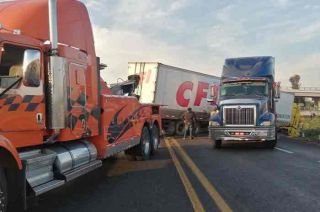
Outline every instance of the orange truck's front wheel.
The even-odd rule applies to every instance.
[[[0,212],[6,212],[7,208],[7,196],[8,198],[7,191],[7,183],[5,175],[3,171],[4,170],[0,168]]]

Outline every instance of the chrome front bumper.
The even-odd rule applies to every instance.
[[[209,127],[209,135],[213,140],[232,141],[268,141],[275,140],[276,135],[276,131],[274,126],[272,127]]]

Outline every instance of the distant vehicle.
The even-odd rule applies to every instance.
[[[292,111],[294,100],[294,94],[292,93],[281,91],[280,93],[280,97],[276,102],[276,109],[277,119],[276,126],[279,130],[282,129],[286,129],[287,131],[288,127],[290,127],[292,120]]]
[[[210,84],[219,82],[220,78],[215,76],[205,74],[176,67],[154,62],[129,62],[128,67],[128,71],[129,75],[139,74],[141,79],[140,83],[136,90],[136,94],[140,97],[140,103],[154,103],[164,105],[161,109],[161,114],[164,130],[167,135],[183,135],[184,126],[182,120],[181,120],[183,112],[189,107],[196,113],[198,121],[195,128],[196,133],[203,131],[207,132],[208,128],[209,113],[211,109],[212,105],[206,101],[207,93]]]
[[[209,123],[210,134],[216,148],[220,148],[223,141],[224,142],[237,141],[241,142],[258,141],[265,142],[266,145],[272,148],[276,145],[277,137],[275,127],[276,120],[275,99],[279,97],[279,83],[275,83],[274,76],[274,58],[269,56],[267,57],[256,57],[236,58],[226,59],[223,70],[219,87],[220,93],[216,92],[215,86],[212,86],[211,93],[207,101],[212,101],[212,97],[218,96],[218,105],[219,112],[211,115]]]

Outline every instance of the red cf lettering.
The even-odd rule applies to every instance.
[[[192,91],[193,87],[193,83],[189,81],[185,81],[187,82],[182,83],[179,87],[176,94],[176,100],[179,106],[183,107],[187,107],[189,104],[190,99],[186,99],[184,96],[185,91],[188,90]]]
[[[196,97],[194,104],[196,106],[200,106],[201,102],[201,101],[203,98],[207,98],[207,92],[203,90],[207,90],[209,85],[208,83],[203,82],[199,82],[198,85]]]

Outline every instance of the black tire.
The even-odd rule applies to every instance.
[[[175,127],[175,131],[177,136],[182,136],[184,135],[185,127],[184,122],[182,121],[177,121]]]
[[[170,136],[176,135],[175,134],[175,121],[169,120],[164,120],[163,123],[163,129],[165,133],[165,135]]]
[[[271,149],[275,148],[277,144],[277,140],[274,140],[269,143],[269,148]]]
[[[277,144],[277,140],[274,140],[270,141],[266,141],[266,147],[271,149],[275,148],[276,144]]]
[[[214,148],[219,149],[220,149],[222,145],[222,141],[221,140],[218,140],[214,141]]]
[[[147,160],[150,158],[151,150],[151,137],[150,132],[148,128],[149,127],[144,126],[142,130],[141,135],[140,142],[138,146],[136,146],[137,159],[143,160]]]
[[[276,140],[269,141],[265,141],[265,143],[266,147],[271,149],[275,148],[275,147],[277,143],[278,138],[278,134],[276,132],[275,139]]]
[[[0,212],[6,212],[7,210],[8,197],[7,188],[7,183],[6,178],[2,169],[0,167]]]
[[[151,129],[151,155],[154,155],[158,148],[159,148],[160,140],[160,132],[159,128],[155,123]]]

